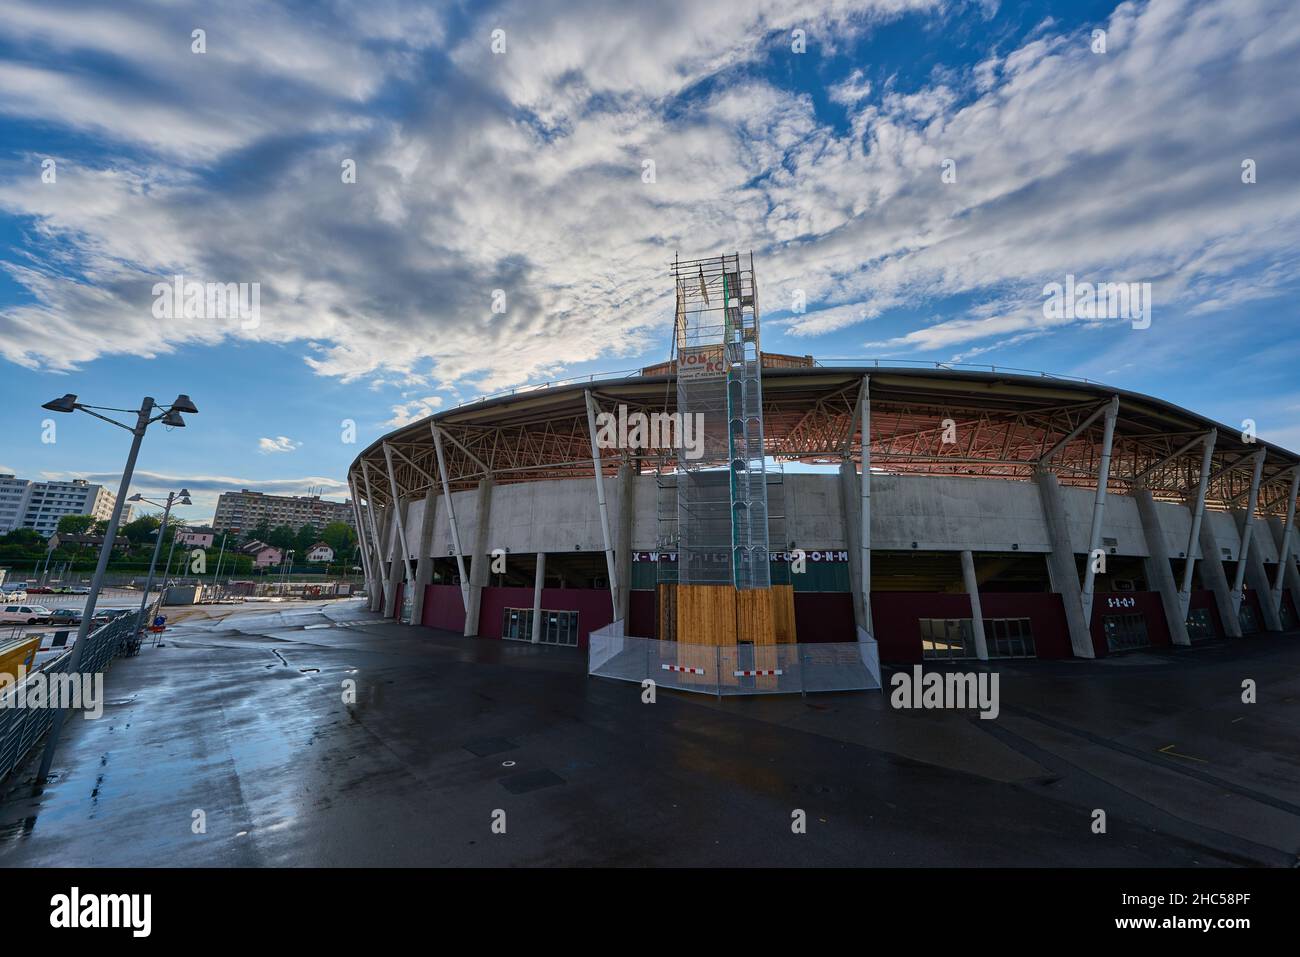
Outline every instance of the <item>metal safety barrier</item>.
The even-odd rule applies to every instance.
[[[618,621],[590,633],[588,648],[588,674],[638,683],[651,679],[657,686],[718,696],[730,695],[779,694],[881,689],[878,644],[859,628],[857,642],[719,646],[690,644],[623,635],[623,621]]]
[[[25,760],[28,754],[50,727],[57,709],[48,707],[15,707],[19,697],[19,685],[10,683],[0,695],[0,781]],[[135,623],[135,614],[120,617],[101,626],[84,639],[87,643],[79,663],[80,674],[92,674],[105,671],[125,641],[131,637]],[[67,674],[74,650],[70,649],[24,677],[24,684],[38,673],[44,675],[46,680],[55,675]]]

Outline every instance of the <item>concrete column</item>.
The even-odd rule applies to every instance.
[[[536,557],[536,561],[531,642],[535,644],[539,644],[542,624],[542,595],[545,577],[545,560],[547,555],[543,552],[539,552]]]
[[[469,587],[463,556],[463,551],[460,538],[453,500],[450,489],[442,442],[441,431],[436,424],[431,422],[430,427],[435,446],[436,455],[443,491],[443,498],[447,508],[454,555],[457,564],[463,607],[468,617],[469,601]]]
[[[1300,611],[1300,572],[1297,568],[1295,558],[1296,549],[1293,542],[1286,561],[1279,566],[1282,576],[1283,588],[1291,594],[1293,606]],[[1285,527],[1274,519],[1269,522],[1280,553],[1282,552]],[[1294,528],[1291,533],[1293,540],[1296,534]],[[1280,592],[1279,594],[1279,618],[1280,616]]]
[[[1191,644],[1186,627],[1186,615],[1171,568],[1166,542],[1155,501],[1149,490],[1145,488],[1138,488],[1134,493],[1149,554],[1146,565],[1148,579],[1160,596],[1172,641],[1176,645],[1186,646]]]
[[[469,572],[470,580],[464,632],[465,636],[477,636],[479,632],[482,589],[490,583],[490,511],[493,483],[491,476],[480,480],[478,488],[476,541]]]
[[[366,496],[366,512],[371,533],[371,539],[375,556],[375,571],[379,584],[376,594],[369,596],[368,606],[371,611],[382,610],[387,589],[387,554],[384,548],[385,543],[380,534],[375,513],[376,508],[369,476],[369,467],[363,458],[362,463],[362,473]]]
[[[1200,543],[1202,558],[1200,565],[1200,571],[1203,584],[1207,585],[1214,595],[1217,608],[1227,637],[1238,638],[1242,636],[1236,605],[1232,598],[1230,584],[1227,579],[1223,564],[1222,552],[1210,522],[1203,522],[1200,529]]]
[[[862,615],[865,604],[862,589],[860,534],[861,530],[860,513],[861,501],[858,488],[858,477],[854,463],[848,455],[841,459],[839,487],[844,529],[849,556],[850,572],[849,579],[856,627],[865,628]]]
[[[1093,556],[1100,546],[1114,430],[1119,406],[1119,397],[1115,396],[1105,413],[1103,438],[1085,568],[1085,575],[1080,599],[1085,625],[1091,623],[1095,576]]]
[[[357,533],[367,597],[372,593],[374,586],[374,577],[370,553],[365,534],[365,524],[362,518],[360,503],[354,476],[349,475],[348,482],[355,528]]]
[[[426,492],[420,532],[417,548],[417,560],[414,577],[415,582],[412,611],[412,625],[419,625],[422,621],[426,587],[432,582],[433,568],[432,537],[436,519],[436,509],[438,498],[438,489],[431,485]]]
[[[613,614],[617,619],[619,614],[618,587],[618,579],[610,530],[608,511],[604,489],[602,461],[595,423],[596,406],[590,390],[585,390],[585,396],[597,495],[597,502],[602,531]]]
[[[410,550],[405,529],[406,520],[409,513],[409,502],[401,499],[392,462],[391,450],[386,442],[383,446],[392,499],[401,503],[398,513],[400,517],[398,523],[396,543],[400,550],[402,565],[404,571],[403,580],[405,586],[401,608],[394,606],[394,617],[400,619],[407,599],[412,597],[414,576],[410,558]]]
[[[969,550],[962,550],[961,555],[962,570],[965,586],[971,602],[973,630],[977,656],[980,660],[987,661],[989,657],[983,622],[982,610],[973,560],[973,553]]]
[[[862,626],[868,635],[874,635],[871,605],[871,511],[870,504],[871,468],[870,437],[871,433],[870,412],[869,376],[864,376],[860,388],[859,401],[861,428],[860,523],[859,541],[861,553],[860,562],[861,576]]]
[[[630,614],[631,560],[635,506],[635,471],[630,463],[625,462],[620,466],[619,482],[618,536],[616,543],[616,567],[618,586],[616,617],[627,623]]]
[[[1053,590],[1061,595],[1074,656],[1082,658],[1095,658],[1095,653],[1088,622],[1083,615],[1082,599],[1075,557],[1070,540],[1064,505],[1058,480],[1054,473],[1041,470],[1036,473],[1034,480],[1038,488],[1051,549],[1048,558],[1048,568]]]
[[[1195,556],[1205,508],[1211,466],[1217,431],[1213,430],[1207,433],[1204,443],[1202,462],[1195,503],[1192,512],[1192,521],[1185,553],[1186,557],[1180,594],[1181,619],[1185,622],[1188,616],[1190,607],[1190,594],[1195,564]]]
[[[1245,565],[1244,571],[1250,586],[1259,594],[1263,620],[1261,624],[1265,631],[1281,631],[1280,613],[1271,600],[1271,584],[1268,579],[1258,536],[1247,536],[1246,527],[1249,516],[1234,511],[1234,517],[1242,533],[1243,542],[1247,544],[1248,549],[1238,567],[1240,580],[1243,561]],[[1237,605],[1240,607],[1240,597]]]
[[[1293,472],[1287,503],[1286,518],[1277,547],[1279,558],[1278,568],[1274,578],[1272,601],[1280,619],[1283,590],[1287,570],[1291,565],[1290,557],[1295,516],[1297,495],[1300,491],[1300,467],[1296,467]]]
[[[1249,564],[1250,545],[1253,529],[1253,523],[1258,501],[1259,487],[1266,455],[1266,451],[1261,449],[1256,455],[1248,502],[1244,523],[1240,522],[1241,536],[1240,554],[1232,594],[1235,609],[1240,609],[1245,575]]]
[[[404,523],[406,515],[406,503],[402,502],[396,507],[385,510],[390,521],[387,539],[386,555],[388,560],[387,573],[388,588],[386,589],[383,610],[384,617],[396,617],[401,613],[396,604],[397,589],[403,578],[402,543],[399,530]]]

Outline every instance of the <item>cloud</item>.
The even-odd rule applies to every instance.
[[[428,416],[443,405],[443,399],[439,396],[428,396],[421,398],[417,398],[392,406],[393,418],[381,424],[388,427],[395,428],[400,427]]]
[[[292,452],[301,447],[302,443],[285,436],[280,436],[272,438],[263,437],[258,440],[259,452],[263,454],[283,453]]]
[[[28,251],[4,265],[26,300],[0,311],[0,357],[34,369],[70,370],[111,351],[148,355],[230,339],[299,344],[312,370],[348,381],[370,377],[438,390],[493,391],[664,348],[673,302],[665,266],[677,249],[691,255],[754,246],[769,318],[788,334],[816,339],[960,296],[999,303],[998,312],[942,315],[922,328],[871,337],[870,345],[913,353],[977,349],[1059,329],[1041,318],[1041,286],[1066,274],[1154,284],[1156,329],[1183,310],[1225,310],[1294,285],[1300,200],[1285,171],[1300,168],[1300,101],[1291,94],[1300,30],[1287,0],[1121,3],[1106,21],[1108,53],[1092,54],[1089,32],[1047,21],[1016,49],[984,51],[969,69],[947,68],[907,89],[851,69],[827,80],[844,124],[822,117],[808,91],[785,88],[791,28],[808,30],[810,57],[849,48],[880,23],[941,5],[901,0],[710,4],[665,0],[616,9],[594,3],[515,2],[466,13],[454,32],[443,7],[391,1],[364,16],[330,4],[307,22],[264,4],[228,4],[208,18],[208,55],[188,52],[193,5],[83,7],[93,24],[20,1],[0,31],[30,54],[0,57],[0,110],[106,142],[89,163],[69,147],[54,184],[39,183],[40,154],[0,162],[0,207],[23,223]],[[162,326],[151,316],[151,285],[178,272],[201,281],[261,283],[261,322],[254,328],[210,319]],[[394,404],[390,426],[428,415],[430,396]],[[488,44],[494,27],[506,29],[507,52],[495,57]],[[1240,162],[1257,160],[1259,183],[1241,183]],[[807,313],[786,312],[794,288],[806,293]],[[356,160],[357,182],[342,182],[341,160]],[[955,161],[956,183],[940,181],[943,160]],[[642,182],[643,161],[654,160],[656,182]],[[492,311],[496,289],[506,292],[505,312]]]

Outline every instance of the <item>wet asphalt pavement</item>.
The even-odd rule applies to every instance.
[[[33,758],[0,787],[0,864],[7,866],[768,865],[1294,866],[1300,849],[1300,636],[1272,636],[1132,654],[1096,662],[1000,662],[1002,714],[982,721],[972,712],[894,711],[885,692],[724,699],[661,691],[655,704],[642,704],[640,686],[586,677],[583,651],[462,637],[383,622],[351,602],[218,608],[226,620],[196,621],[168,630],[164,645],[115,663],[105,680],[107,704],[101,720],[70,719],[47,788],[33,796]],[[1241,703],[1244,678],[1258,682],[1258,704]],[[807,813],[807,834],[791,833],[796,808]],[[1092,833],[1095,808],[1106,811],[1106,834]],[[505,812],[505,834],[491,830],[497,811]],[[355,681],[356,703],[342,700],[348,681]]]

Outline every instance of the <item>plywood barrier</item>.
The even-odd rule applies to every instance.
[[[775,645],[777,640],[773,607],[773,593],[771,588],[736,590],[736,610],[737,632],[741,639],[752,643],[756,646]]]
[[[698,644],[735,646],[737,629],[736,619],[735,590],[731,585],[694,585],[678,584],[677,589],[677,641],[687,644]]]
[[[659,583],[657,587],[658,612],[657,629],[657,637],[663,641],[676,641],[677,629],[677,583]]]
[[[776,640],[777,644],[793,644],[797,642],[797,634],[795,620],[793,585],[786,585],[773,585],[771,589]]]

